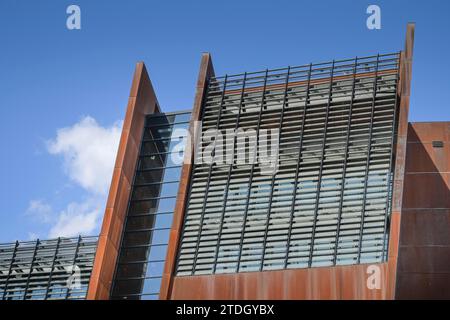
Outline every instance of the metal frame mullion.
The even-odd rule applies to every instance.
[[[194,258],[192,266],[191,274],[195,274],[196,267],[198,258],[198,253],[200,242],[201,236],[203,229],[203,223],[207,201],[209,191],[209,187],[211,179],[212,169],[214,162],[213,158],[210,165],[209,164],[208,177],[206,183],[205,195],[200,217],[198,239],[197,238],[194,254]],[[213,144],[213,148],[214,156],[215,158],[215,151],[217,139],[217,131],[219,130],[225,95],[227,83],[227,74],[225,77],[223,84],[223,90],[219,107],[218,117],[217,118],[216,131],[215,138]],[[196,168],[192,168],[193,171]],[[205,107],[204,105],[201,107]],[[203,154],[203,149],[202,152]],[[191,186],[192,188],[192,183]]]
[[[274,188],[275,182],[276,172],[274,172],[272,176],[271,187],[269,199],[269,205],[267,213],[266,226],[263,243],[262,254],[260,266],[260,271],[263,270],[265,258],[267,242],[267,236],[270,223],[270,216],[272,205]],[[278,145],[280,144],[282,133],[282,128],[285,108],[287,101],[289,81],[290,77],[290,72],[291,68],[290,65],[287,69],[284,95],[282,108],[280,117],[279,130]],[[279,149],[278,151],[278,157],[279,155]]]
[[[394,170],[393,166],[394,160],[394,143],[396,127],[397,115],[397,106],[399,96],[396,89],[396,94],[395,103],[393,111],[393,118],[391,138],[390,159],[389,166],[388,181],[386,195],[387,200],[386,203],[386,211],[383,229],[384,230],[383,235],[382,260],[383,261],[387,261],[388,247],[389,243],[386,238],[389,237],[389,233],[387,231],[387,222],[389,214],[389,211],[392,206],[392,193],[393,188],[391,188],[391,184],[393,180]],[[398,87],[399,79],[400,67],[399,69],[400,55],[400,51],[398,54],[398,62],[396,80],[396,88]]]
[[[11,260],[10,267],[9,265],[8,275],[5,282],[3,295],[2,300],[5,300],[6,295],[9,282],[12,270],[12,267],[15,261],[19,245],[19,241],[16,241],[13,253]]]
[[[331,102],[333,85],[334,75],[335,60],[333,60],[331,70],[329,92],[328,100],[326,110],[324,128],[324,132],[322,144],[322,151],[317,184],[317,191],[315,205],[314,216],[311,234],[310,249],[308,261],[308,267],[311,267],[312,263],[312,259],[314,247],[316,226],[318,215],[318,209],[320,198],[322,177],[323,169],[323,165],[325,154],[326,141],[328,124],[329,111]]]
[[[252,186],[255,166],[255,161],[253,161],[250,173],[249,180],[249,185],[247,195],[247,199],[244,212],[243,219],[243,224],[240,239],[239,246],[238,263],[237,267],[236,272],[239,272],[240,265],[242,253],[243,239],[244,239],[246,223],[247,218]],[[264,107],[265,99],[265,94],[267,86],[268,70],[266,68],[263,87],[261,99],[261,103],[258,116],[256,132],[257,132],[257,138],[259,142],[259,135],[262,115]],[[255,150],[256,154],[257,152],[256,148]],[[252,159],[255,160],[255,158]]]
[[[48,298],[49,291],[51,284],[52,279],[54,271],[55,265],[56,260],[59,249],[61,239],[59,236],[56,245],[55,252],[53,256],[51,269],[49,275],[48,281],[44,298],[44,300],[47,300]]]
[[[74,258],[72,262],[72,267],[75,266],[76,261],[79,249],[82,239],[81,235],[78,237],[78,241],[75,250],[74,254]],[[67,287],[65,298],[64,300],[67,300],[68,298],[70,289],[68,288]],[[73,268],[72,271],[73,273]]]
[[[338,213],[338,217],[336,231],[335,244],[333,258],[333,265],[336,265],[337,261],[337,257],[338,245],[341,223],[343,206],[343,200],[345,187],[347,166],[348,160],[348,153],[349,149],[350,135],[352,116],[353,106],[355,98],[356,77],[358,62],[358,57],[355,57],[354,63],[353,76],[352,90],[350,103],[348,115],[347,134],[345,145],[344,156],[343,170],[341,184],[340,196]]]
[[[365,212],[367,196],[367,190],[369,170],[371,150],[372,136],[373,129],[374,113],[375,109],[377,88],[378,78],[379,55],[377,55],[376,65],[374,78],[373,93],[371,110],[371,114],[369,130],[368,145],[366,165],[365,172],[365,176],[363,192],[363,198],[361,214],[361,218],[359,236],[358,250],[357,259],[357,264],[360,263],[362,244],[363,230],[364,228]]]
[[[290,244],[294,214],[295,209],[295,205],[297,194],[298,181],[299,177],[301,157],[302,154],[303,142],[304,141],[303,136],[306,120],[306,116],[307,112],[306,111],[308,104],[309,99],[310,87],[312,68],[312,62],[309,66],[307,85],[307,89],[305,95],[305,99],[300,136],[299,151],[298,158],[295,175],[293,195],[291,196],[293,197],[290,216],[288,233],[286,254],[285,258],[284,267],[286,270],[288,262],[290,249]]]
[[[26,299],[29,286],[31,278],[31,276],[38,249],[40,242],[37,238],[35,247],[33,253],[33,254],[30,265],[29,273],[28,273],[25,287],[24,292],[24,299]]]
[[[226,204],[228,199],[229,187],[231,178],[231,174],[234,163],[234,155],[235,157],[234,149],[236,138],[236,131],[239,127],[241,112],[242,107],[244,98],[245,87],[246,83],[247,73],[244,74],[241,96],[240,97],[239,109],[235,127],[233,141],[233,151],[231,159],[231,162],[229,166],[227,180],[225,186],[225,192],[224,197],[223,208],[219,224],[219,230],[216,248],[214,261],[213,266],[213,275],[216,271],[217,263],[219,253],[220,243],[223,227],[223,222],[226,209]],[[237,151],[237,145],[236,148]]]

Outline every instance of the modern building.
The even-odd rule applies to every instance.
[[[408,123],[414,32],[414,24],[408,24],[405,49],[398,52],[216,77],[210,54],[202,55],[193,109],[184,112],[164,113],[160,107],[144,64],[138,63],[135,71],[107,204],[86,299],[381,299],[450,298],[450,293],[446,288],[450,281],[450,195],[449,156],[450,122]]]
[[[41,240],[0,244],[0,300],[59,300],[63,299],[74,300],[85,299],[93,265],[97,244],[97,237],[81,237],[75,238],[60,238],[52,240]]]

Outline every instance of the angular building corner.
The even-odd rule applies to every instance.
[[[136,66],[131,88],[121,136],[104,217],[98,242],[98,246],[88,292],[87,299],[109,299],[113,276],[118,255],[121,236],[128,205],[128,201],[135,173],[145,120],[146,115],[160,112],[158,102],[145,66],[143,62],[139,62]]]
[[[188,300],[341,299],[385,300],[402,299],[450,299],[450,294],[446,287],[450,280],[450,122],[408,122],[415,25],[410,23],[407,28],[404,50],[398,52],[232,75],[216,76],[210,53],[202,53],[193,106],[190,110],[166,113],[160,108],[144,63],[136,66],[101,231],[98,238],[62,239],[0,245],[0,295],[3,299]],[[257,140],[253,144],[249,135],[239,147],[237,133],[226,145],[231,144],[231,163],[197,163],[197,152],[204,154],[210,145],[200,139],[207,132],[214,132],[214,152],[221,132],[240,129],[256,132]],[[259,133],[277,131],[277,170],[269,174],[264,172],[260,163],[237,163],[240,149],[257,150],[262,142]],[[81,266],[82,288],[74,290],[63,287],[72,274],[62,271],[74,265]]]

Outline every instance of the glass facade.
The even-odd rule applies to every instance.
[[[258,135],[263,131],[278,130],[278,169],[272,174],[263,173],[260,162],[239,164],[236,160],[238,146],[232,138],[230,163],[196,163],[193,167],[176,272],[178,276],[270,270],[381,262],[386,260],[390,219],[393,166],[393,147],[395,142],[399,53],[374,56],[212,78],[202,108],[202,134],[212,129],[222,134],[229,130],[253,130],[258,138],[256,145],[262,145]],[[207,152],[212,145],[208,142],[202,144],[201,152]]]
[[[61,238],[50,240],[41,240],[0,244],[0,300],[74,300],[85,299],[93,265],[94,258],[97,246],[97,237],[80,237],[76,238]]]
[[[147,116],[134,180],[120,248],[118,261],[113,282],[111,299],[158,299],[162,274],[164,266],[169,236],[176,199],[183,160],[184,150],[190,117],[190,112],[179,112],[177,113],[153,114]]]

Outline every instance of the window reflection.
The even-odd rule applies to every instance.
[[[183,154],[183,146],[189,123],[190,113],[182,113],[178,114],[158,114],[147,116],[135,179],[132,189],[130,203],[127,215],[112,292],[112,299],[139,299],[152,300],[157,299],[167,250],[167,245],[169,237],[179,184]]]

